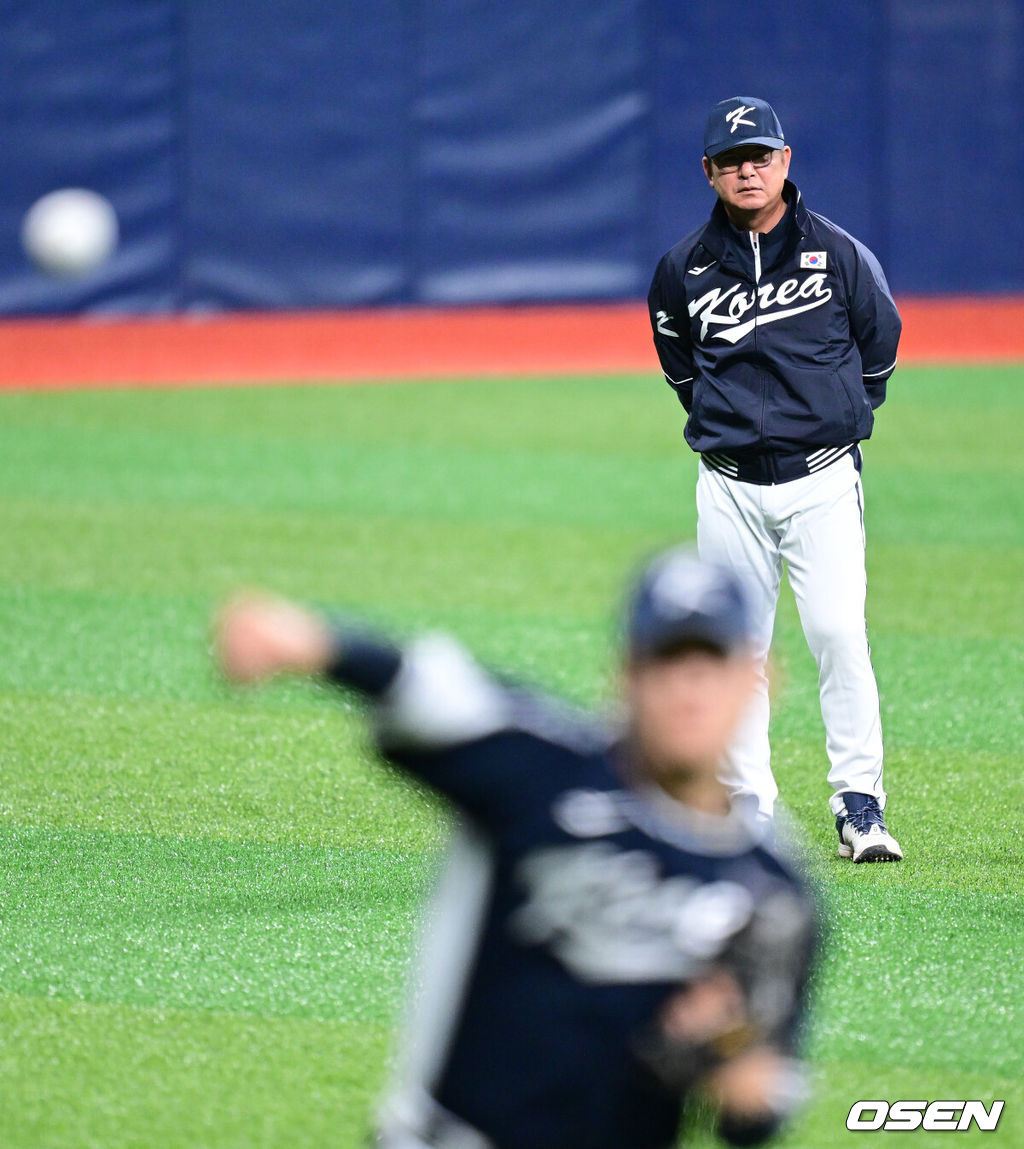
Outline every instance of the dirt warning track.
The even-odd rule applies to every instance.
[[[307,313],[245,313],[214,316],[122,319],[32,319],[0,321],[0,388],[17,390],[98,387],[180,386],[330,381],[334,382],[547,374],[659,372],[644,303],[449,309],[413,308]],[[899,359],[904,363],[957,361],[986,363],[1024,360],[1024,297],[898,301],[905,325]]]

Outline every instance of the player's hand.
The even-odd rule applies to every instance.
[[[747,1016],[745,999],[741,988],[733,976],[724,970],[716,970],[693,982],[670,999],[662,1013],[662,1029],[669,1040],[682,1044],[700,1044],[722,1039],[722,1035],[746,1033]],[[724,1049],[722,1055],[728,1055]]]
[[[757,1120],[769,1115],[776,1116],[791,1107],[791,1102],[793,1062],[768,1047],[761,1044],[726,1062],[710,1073],[703,1083],[703,1089],[718,1111],[743,1120]]]
[[[239,684],[253,684],[285,672],[315,674],[325,669],[331,656],[331,631],[322,619],[296,604],[258,593],[247,593],[232,600],[218,614],[213,627],[213,653],[224,675]]]
[[[662,1016],[663,1031],[669,1040],[681,1046],[701,1046],[712,1061],[721,1059],[721,1063],[704,1075],[700,1082],[701,1089],[719,1112],[741,1122],[757,1122],[784,1116],[800,1098],[793,1097],[794,1062],[761,1041],[761,1034],[750,1020],[743,991],[731,972],[715,970],[671,998]]]
[[[713,1069],[742,1055],[762,1041],[762,1033],[750,1021],[746,999],[740,984],[729,970],[716,968],[694,980],[669,998],[644,1046],[642,1055],[657,1075],[667,1084],[684,1092],[705,1079]]]

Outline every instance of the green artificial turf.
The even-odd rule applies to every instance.
[[[624,579],[646,552],[694,533],[694,460],[681,441],[682,412],[654,376],[2,396],[0,403],[0,1147],[361,1146],[387,1075],[417,916],[447,832],[440,805],[375,764],[356,705],[313,684],[286,683],[243,694],[216,680],[207,653],[210,613],[238,585],[264,585],[407,634],[426,627],[453,631],[486,660],[588,704],[614,696],[615,611]],[[809,1040],[817,1091],[783,1146],[816,1149],[864,1139],[844,1128],[855,1099],[1006,1099],[997,1134],[959,1133],[956,1144],[1024,1145],[1024,962],[1024,832],[1020,750],[1024,728],[1024,458],[1019,449],[1024,369],[901,368],[865,454],[870,633],[882,700],[892,827],[908,854],[900,866],[854,867],[835,858],[816,676],[786,589],[776,631],[780,688],[772,729],[776,771],[829,926]],[[941,1144],[941,1133],[915,1133],[915,1144]]]

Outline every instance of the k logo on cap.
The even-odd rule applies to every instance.
[[[741,106],[728,113],[725,118],[732,124],[731,131],[734,134],[739,126],[744,125],[754,127],[756,126],[756,121],[743,118],[747,113],[756,110],[752,107],[741,105]]]

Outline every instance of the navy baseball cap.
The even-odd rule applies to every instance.
[[[705,128],[704,153],[709,159],[740,145],[761,145],[773,149],[782,149],[785,145],[782,127],[773,109],[766,101],[753,97],[732,97],[717,104],[710,112]]]
[[[720,565],[701,560],[693,548],[684,546],[672,549],[658,556],[643,569],[633,585],[627,604],[626,643],[629,656],[640,661],[662,657],[690,644],[710,646],[728,655],[751,649],[755,638],[750,598],[745,586],[734,572]]]

